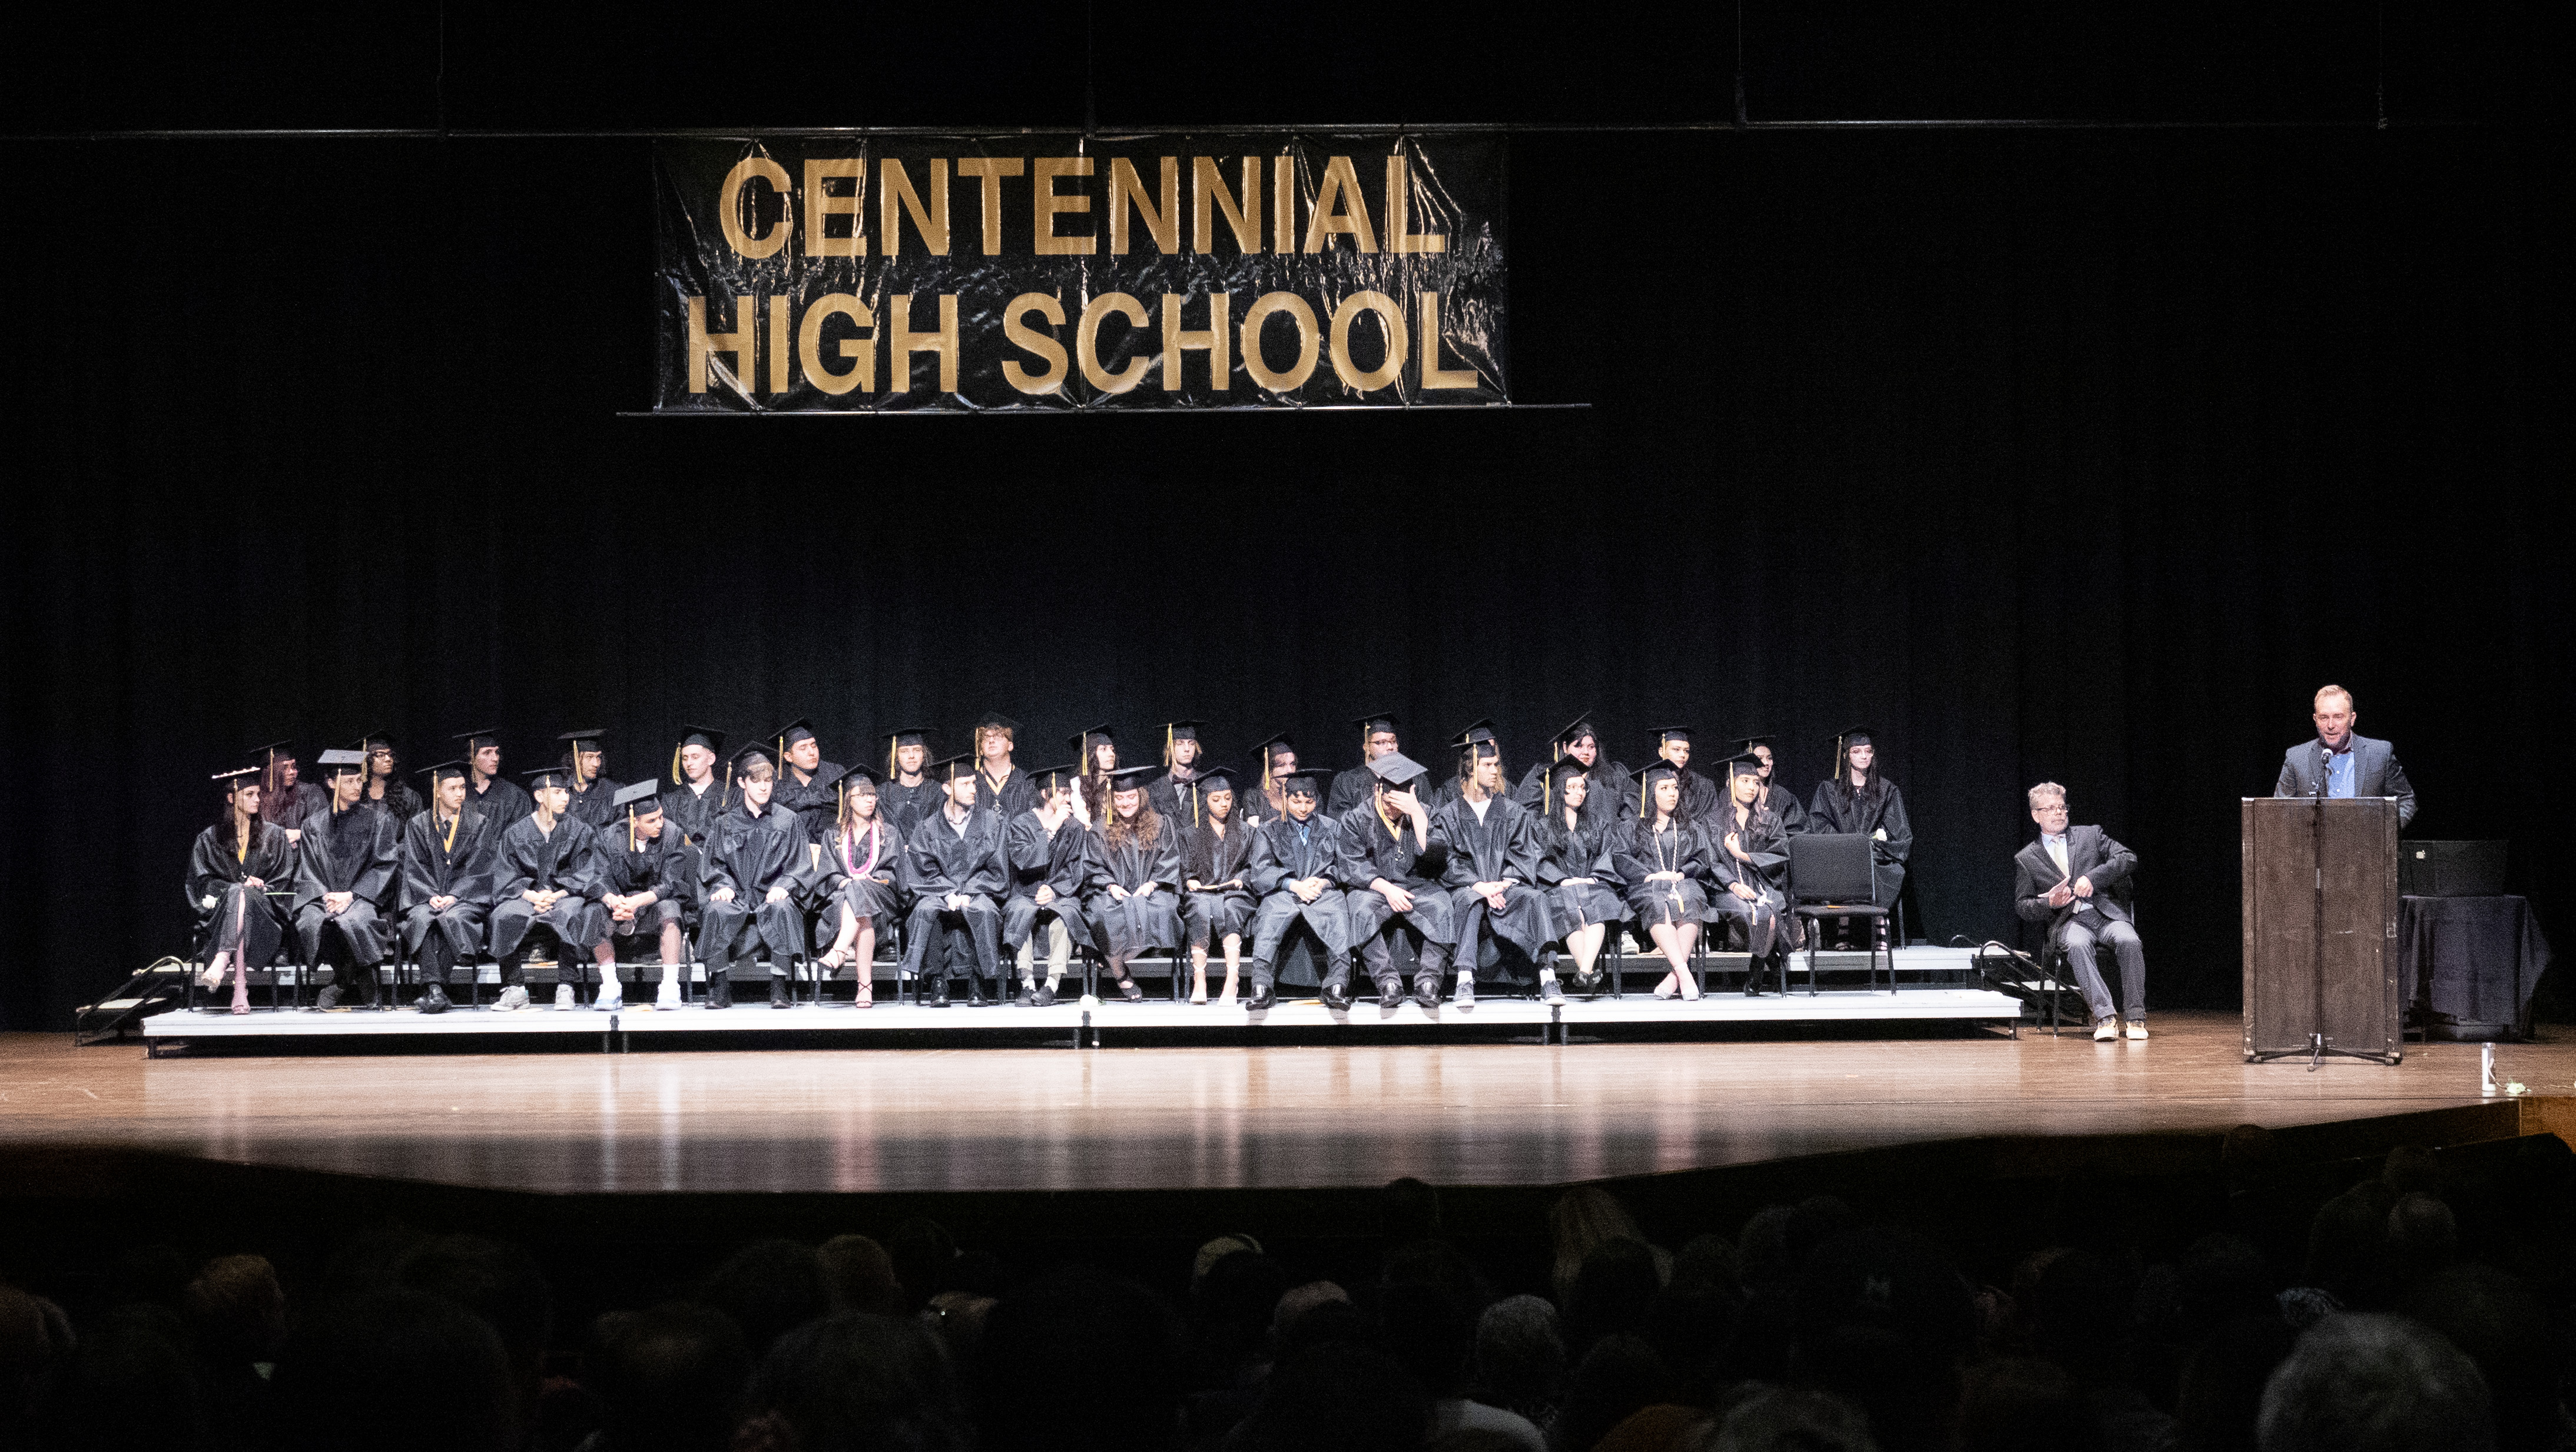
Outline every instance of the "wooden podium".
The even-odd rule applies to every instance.
[[[2266,798],[2241,799],[2245,1060],[2308,1056],[2313,1071],[2325,1056],[2358,1057],[2395,1065],[2403,1057],[2397,950],[2399,911],[2396,802],[2388,798]]]

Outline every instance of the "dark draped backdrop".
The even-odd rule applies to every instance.
[[[651,353],[648,143],[638,138],[45,138],[114,125],[406,125],[433,100],[418,63],[371,90],[358,53],[307,56],[318,100],[279,75],[274,115],[243,81],[212,86],[206,120],[145,82],[75,67],[58,116],[12,102],[7,229],[11,511],[0,553],[18,809],[0,815],[0,1024],[47,1029],[133,966],[184,947],[183,856],[218,805],[206,779],[272,737],[315,751],[388,729],[411,769],[449,756],[451,732],[497,724],[512,769],[549,758],[559,730],[604,725],[613,777],[663,772],[683,720],[754,734],[808,715],[837,761],[882,755],[873,731],[929,721],[953,750],[986,708],[1022,721],[1022,765],[1069,759],[1068,732],[1100,720],[1153,744],[1166,717],[1202,717],[1221,760],[1284,728],[1313,760],[1354,765],[1360,711],[1393,710],[1416,757],[1478,716],[1497,719],[1515,772],[1587,708],[1631,764],[1651,755],[1650,725],[1778,734],[1785,779],[1811,792],[1839,726],[1867,721],[1913,812],[1917,936],[2011,937],[2009,855],[2031,834],[2022,789],[2045,778],[2137,853],[2153,996],[2164,1005],[2233,1005],[2239,988],[2236,798],[2265,793],[2323,681],[2353,689],[2365,734],[2393,738],[2424,802],[2412,836],[2512,838],[2514,878],[2562,945],[2576,936],[2549,854],[2575,798],[2555,749],[2570,708],[2565,121],[2516,11],[2411,64],[2426,113],[2372,126],[2371,44],[2312,16],[2338,82],[2229,73],[2176,101],[2149,46],[2103,120],[2288,121],[2283,125],[1515,131],[1509,140],[1512,389],[1530,408],[1476,414],[642,419]],[[1721,16],[1669,59],[1650,34],[1572,41],[1575,81],[1540,84],[1537,35],[1485,41],[1396,113],[1409,62],[1344,62],[1302,89],[1139,97],[1132,72],[1095,103],[1135,124],[1373,119],[1642,122],[1733,117],[1736,53]],[[643,38],[552,86],[470,14],[451,25],[450,124],[602,128],[710,123],[1063,122],[1082,107],[1078,9],[1069,31],[953,98],[915,76],[880,105],[733,95],[726,115],[648,106],[615,79]],[[2082,96],[2013,90],[2040,60],[1919,85],[1889,48],[1877,90],[1819,62],[1764,91],[1759,24],[1744,42],[1752,113],[1773,93],[1834,115],[2066,114]],[[2081,37],[2105,74],[2123,74],[2117,35]]]

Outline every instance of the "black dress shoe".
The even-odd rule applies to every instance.
[[[1034,985],[1023,982],[1013,1003],[1021,1007],[1033,1007],[1037,1005],[1036,990]]]
[[[929,1007],[944,1008],[951,1006],[950,987],[949,979],[944,975],[935,981],[933,993],[929,1001]]]
[[[773,976],[769,981],[768,1004],[773,1009],[786,1009],[792,1006],[786,982],[783,978]]]
[[[1057,989],[1050,983],[1039,986],[1036,990],[1032,1001],[1035,1007],[1052,1007],[1057,1001]]]
[[[1439,1008],[1441,1001],[1441,990],[1437,979],[1416,984],[1413,994],[1415,1001],[1426,1010]]]
[[[1379,993],[1379,1006],[1383,1009],[1391,1009],[1399,1007],[1405,997],[1401,981],[1391,977],[1378,983]]]
[[[1327,982],[1321,988],[1319,996],[1323,1005],[1329,1010],[1337,1012],[1347,1011],[1354,1005],[1346,984]],[[1267,1007],[1266,997],[1270,990],[1266,984],[1262,990]]]
[[[973,1009],[988,1006],[988,1001],[983,989],[983,979],[979,976],[970,976],[968,984],[968,1006]]]
[[[705,1005],[710,1010],[729,1009],[732,1005],[729,971],[709,972],[706,986]]]
[[[433,983],[425,986],[416,1004],[418,1011],[424,1014],[435,1014],[444,1012],[451,1005],[441,985]]]
[[[1252,994],[1244,1003],[1245,1011],[1257,1011],[1266,1010],[1274,1006],[1276,1001],[1275,991],[1271,983],[1264,981],[1255,983]],[[1341,1005],[1347,1008],[1347,1000]]]

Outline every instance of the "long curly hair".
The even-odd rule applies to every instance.
[[[226,847],[239,849],[244,845],[237,839],[235,815],[233,800],[235,793],[227,792],[224,798],[216,824],[219,842]],[[258,851],[267,824],[260,813],[250,813],[248,819],[248,851]],[[267,794],[263,790],[263,804]]]
[[[1131,842],[1144,847],[1152,847],[1158,842],[1163,823],[1150,798],[1140,793],[1138,811],[1132,819],[1119,816],[1113,808],[1107,813],[1104,839],[1109,847],[1119,847]]]

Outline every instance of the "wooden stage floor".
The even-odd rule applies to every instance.
[[[231,1162],[534,1192],[922,1192],[1368,1186],[1405,1174],[1448,1185],[1543,1185],[1982,1135],[2206,1132],[2247,1121],[2277,1128],[2490,1102],[2479,1090],[2477,1045],[2409,1045],[2404,1064],[2244,1064],[2235,1014],[2165,1014],[2146,1044],[1975,1031],[1760,1042],[938,1050],[150,1059],[134,1044],[72,1050],[62,1035],[0,1036],[0,1147],[127,1146]],[[2499,1077],[2562,1096],[2576,1079],[2576,1034],[2546,1030],[2554,1041],[2498,1047]]]

